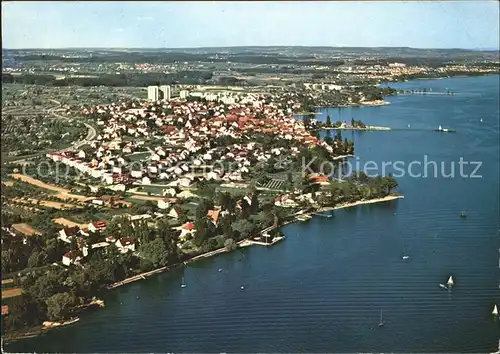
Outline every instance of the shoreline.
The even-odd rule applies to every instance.
[[[371,199],[367,199],[354,202],[346,203],[333,207],[325,207],[321,208],[316,212],[322,212],[338,210],[355,206],[369,204],[381,203],[384,202],[391,201],[399,199],[404,199],[404,195],[387,195],[389,196],[379,198]]]
[[[314,130],[338,130],[367,131],[388,131],[393,130],[389,127],[381,126],[367,126],[366,128],[354,127],[322,127]]]
[[[142,279],[143,280],[153,275],[165,272],[182,265],[186,265],[197,260],[209,258],[219,254],[233,251],[224,247],[219,249],[201,254],[182,262],[176,264],[155,269],[154,270],[142,273],[136,275],[108,285],[103,288],[107,291],[135,282]],[[354,202],[346,203],[332,207],[324,207],[309,213],[303,213],[306,214],[313,214],[312,217],[316,213],[343,209],[360,205],[380,203],[404,198],[404,196],[394,194],[386,196],[386,197],[362,200]],[[18,335],[13,334],[11,338],[4,333],[4,338],[6,342],[11,342],[37,336],[53,328],[62,327],[60,326],[44,328],[43,326],[37,326],[29,331]],[[248,238],[237,242],[237,249],[256,245],[260,245],[260,243],[252,240],[252,238]],[[283,227],[293,223],[300,222],[296,214],[293,219],[284,222],[280,225],[265,228],[264,230],[268,231]],[[263,244],[261,245],[269,246],[278,242],[275,242],[271,244]],[[260,234],[264,231],[262,230],[256,234]],[[283,236],[279,241],[285,239]]]

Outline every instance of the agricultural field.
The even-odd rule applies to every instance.
[[[2,300],[9,298],[14,297],[20,296],[22,293],[22,289],[18,288],[12,288],[10,289],[2,289]]]
[[[41,233],[33,228],[29,225],[25,223],[20,223],[18,224],[13,224],[12,227],[15,230],[27,236],[29,236],[40,235]]]
[[[33,198],[28,198],[25,200],[23,200],[19,198],[13,198],[12,201],[20,203],[24,203],[28,204],[41,206],[45,207],[58,209],[62,210],[80,208],[82,207],[74,204],[73,204],[51,201],[42,200]]]
[[[16,173],[11,175],[12,178],[22,180],[20,181],[26,182],[40,188],[56,192],[59,192],[54,196],[63,200],[67,200],[74,199],[78,201],[87,201],[93,199],[93,198],[80,195],[72,194],[70,190],[43,182],[37,179],[24,175]]]
[[[65,227],[75,227],[75,226],[80,228],[83,229],[88,227],[88,224],[83,224],[74,222],[65,218],[61,218],[63,217],[59,218],[53,219],[53,222],[57,224],[61,225]]]
[[[265,188],[277,190],[281,189],[285,183],[285,181],[280,179],[272,179],[266,183],[263,187]]]

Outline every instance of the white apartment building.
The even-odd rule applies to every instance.
[[[163,85],[159,87],[160,92],[162,92],[162,99],[167,101],[171,99],[171,87],[168,85]]]
[[[153,101],[158,101],[159,97],[159,91],[158,86],[148,86],[147,90],[148,92],[148,100]]]
[[[187,99],[187,98],[189,95],[189,91],[187,90],[181,90],[180,93],[180,99]]]

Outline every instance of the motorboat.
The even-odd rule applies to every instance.
[[[443,127],[440,125],[439,125],[438,129],[435,129],[436,132],[441,132],[446,133],[455,132],[457,131],[445,128],[441,128]]]

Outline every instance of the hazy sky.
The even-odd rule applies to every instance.
[[[2,48],[120,47],[179,48],[185,47],[271,45],[350,46],[400,46],[432,48],[499,48],[499,1],[484,1],[438,2],[236,2],[28,2],[2,2]]]

